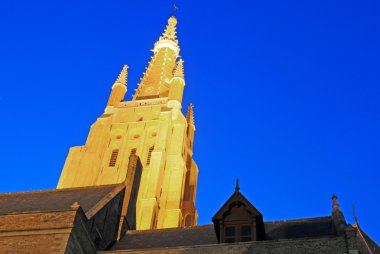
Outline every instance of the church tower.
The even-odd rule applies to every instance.
[[[186,116],[182,112],[182,100],[185,83],[184,72],[184,62],[179,56],[180,49],[176,34],[177,19],[173,15],[168,21],[165,31],[154,45],[152,58],[131,101],[123,101],[127,88],[128,67],[124,66],[113,86],[105,111],[92,125],[85,145],[70,148],[57,188],[66,188],[114,184],[124,182],[126,177],[129,159],[130,155],[136,155],[140,158],[143,168],[136,208],[137,229],[153,229],[177,227],[184,227],[196,225],[197,213],[195,206],[195,201],[198,171],[197,165],[193,159],[193,145],[195,129],[193,107],[190,103]]]

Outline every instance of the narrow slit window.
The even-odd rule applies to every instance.
[[[149,148],[148,156],[147,157],[147,161],[146,165],[150,165],[151,157],[152,153],[154,149],[154,146],[153,146]]]
[[[116,164],[117,159],[119,151],[119,149],[116,149],[112,151],[109,163],[109,167],[114,167]]]

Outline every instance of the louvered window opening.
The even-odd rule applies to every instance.
[[[224,242],[227,243],[234,243],[235,241],[235,226],[229,226],[231,227],[226,227],[225,230],[225,237]]]
[[[115,150],[113,150],[111,156],[109,163],[110,168],[111,167],[114,167],[116,164],[117,159],[119,150],[117,149]]]
[[[243,242],[251,241],[252,239],[251,240],[252,236],[251,238],[252,233],[251,230],[251,226],[247,225],[243,225],[245,226],[241,226],[241,232],[240,237],[241,237],[240,241]]]
[[[154,146],[153,146],[149,148],[149,150],[147,158],[147,163],[145,164],[150,165],[151,157],[152,153],[154,149]]]

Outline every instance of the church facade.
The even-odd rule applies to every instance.
[[[182,99],[185,87],[184,62],[179,56],[180,49],[176,33],[177,20],[174,16],[169,18],[166,28],[154,46],[152,58],[131,101],[123,101],[127,88],[128,66],[124,66],[112,87],[108,102],[104,111],[91,127],[85,145],[70,148],[56,190],[0,194],[0,253],[195,253],[312,253],[367,254],[380,253],[379,246],[357,225],[348,225],[340,208],[337,196],[332,196],[332,214],[323,217],[267,222],[260,211],[241,193],[238,181],[231,196],[215,213],[209,225],[197,225],[197,211],[195,205],[198,172],[198,168],[193,158],[193,150],[195,129],[193,105],[187,106],[187,113],[183,114]]]

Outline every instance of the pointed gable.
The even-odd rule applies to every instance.
[[[248,201],[240,191],[237,183],[237,185],[233,194],[212,218],[219,243],[252,241],[257,240],[264,240],[265,236],[265,233],[262,214]]]

